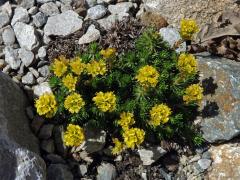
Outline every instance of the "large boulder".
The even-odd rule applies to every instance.
[[[201,129],[203,133],[203,137],[209,142],[214,143],[214,142],[227,141],[240,134],[240,70],[240,64],[234,61],[223,58],[210,56],[207,52],[203,54],[199,54],[197,57],[199,65],[200,76],[203,86],[205,90],[204,95],[204,99],[202,103],[202,114]]]
[[[25,109],[27,104],[26,98],[24,94],[16,84],[12,82],[11,78],[1,72],[0,73],[0,135],[0,179],[12,179],[21,180],[25,179],[32,180],[42,180],[46,179],[45,168],[45,164],[38,154],[39,154],[39,150],[38,141],[29,128],[29,124],[28,119],[25,113]]]

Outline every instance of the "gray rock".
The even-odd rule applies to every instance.
[[[33,120],[34,116],[34,110],[32,106],[28,106],[26,109],[26,113],[29,119]]]
[[[0,12],[0,28],[4,27],[6,25],[10,22],[10,18],[7,12]]]
[[[5,45],[13,45],[15,42],[15,34],[12,28],[10,27],[12,26],[7,26],[9,27],[4,28],[2,35],[3,41]]]
[[[38,11],[38,7],[36,6],[34,6],[28,10],[28,13],[31,15],[35,15]]]
[[[39,133],[38,137],[41,139],[50,139],[48,138],[52,137],[53,130],[54,126],[53,124],[47,124],[43,126],[42,127]]]
[[[22,77],[22,83],[27,85],[31,85],[35,83],[36,81],[36,80],[32,73],[30,72],[27,73],[27,74]]]
[[[50,73],[49,67],[50,66],[46,65],[40,68],[38,68],[38,72],[39,72],[41,76],[46,77],[48,77]]]
[[[181,40],[181,37],[179,31],[177,29],[168,27],[163,27],[165,28],[161,28],[159,32],[160,34],[163,38],[163,40],[169,43],[170,47],[173,47],[175,43]],[[182,42],[184,43],[180,44],[179,48],[176,49],[176,52],[185,52],[186,50],[186,42]]]
[[[43,140],[41,143],[41,149],[48,153],[54,153],[55,148],[54,143],[55,142],[51,139],[47,140]]]
[[[96,20],[101,18],[105,16],[107,12],[107,9],[102,5],[97,5],[95,6],[94,6],[88,9],[87,11],[87,15],[86,19],[91,19]]]
[[[85,44],[90,43],[99,39],[100,37],[100,31],[96,29],[94,25],[90,25],[90,26],[87,31],[86,34],[85,34],[80,38],[78,43],[81,45],[81,44]]]
[[[24,8],[27,9],[29,9],[35,5],[35,0],[20,0],[19,2],[21,3],[19,5]]]
[[[36,77],[34,78],[39,78],[39,72],[33,68],[31,67],[28,68],[31,73]]]
[[[73,10],[72,6],[71,5],[67,5],[61,4],[61,12],[65,12],[69,10]]]
[[[40,27],[44,25],[47,21],[47,17],[44,13],[40,12],[39,11],[36,15],[32,16],[33,20],[33,23],[36,27]]]
[[[205,91],[205,95],[201,105],[202,114],[201,127],[201,131],[203,132],[203,136],[207,141],[212,143],[222,141],[227,141],[240,134],[240,93],[239,89],[240,85],[240,66],[237,62],[223,58],[215,57],[211,56],[206,53],[202,53],[197,56],[199,67],[200,74],[200,78],[203,84]]]
[[[97,169],[98,174],[97,176],[97,180],[112,180],[116,178],[117,174],[115,166],[109,163],[102,163]]]
[[[122,3],[118,3],[115,5],[110,5],[109,4],[108,9],[111,13],[111,14],[115,14],[128,13],[130,12],[130,8],[131,9],[134,7],[132,2],[120,2]]]
[[[36,0],[38,4],[42,4],[55,1],[56,0]]]
[[[111,4],[109,3],[114,3],[116,1],[114,0],[97,0],[98,5],[99,4],[104,3]]]
[[[5,4],[1,5],[0,6],[0,11],[3,12],[7,13],[10,18],[12,15],[12,8],[10,3],[9,2],[8,0]]]
[[[73,1],[74,0],[60,0],[63,4],[68,5],[72,5]]]
[[[86,0],[86,2],[89,8],[90,7],[91,8],[92,7],[96,5],[97,5],[97,0]]]
[[[29,121],[26,115],[25,110],[27,106],[27,99],[24,94],[18,86],[7,76],[0,72],[0,97],[1,101],[0,106],[0,145],[0,173],[1,179],[27,179],[32,180],[41,179],[45,179],[46,175],[45,170],[46,166],[44,162],[38,154],[39,154],[38,140],[32,133],[29,127]]]
[[[48,178],[46,179],[51,180],[73,180],[73,176],[71,172],[67,166],[62,164],[51,164],[48,168],[47,170]]]
[[[202,155],[202,159],[211,159],[211,153],[208,151],[204,152]]]
[[[65,164],[66,162],[62,157],[56,154],[48,154],[46,157],[46,159],[52,163],[53,164]]]
[[[31,26],[21,22],[17,22],[14,26],[14,31],[17,39],[21,47],[26,49],[28,50],[32,50],[38,46],[39,44],[35,31],[35,29]]]
[[[21,61],[18,57],[18,51],[16,48],[15,51],[12,47],[6,46],[4,49],[5,57],[5,61],[9,64],[11,68],[15,70],[19,69],[20,65],[21,65]]]
[[[108,30],[118,21],[122,21],[124,18],[129,16],[129,14],[127,13],[122,13],[120,14],[113,14],[105,18],[101,19],[97,21],[104,29]]]
[[[44,44],[49,44],[49,43],[51,40],[52,39],[48,36],[44,34],[43,39]]]
[[[34,95],[38,97],[44,94],[45,93],[52,93],[52,91],[48,82],[44,82],[38,85],[34,86],[33,87],[33,91]]]
[[[44,118],[37,115],[37,116],[34,117],[32,123],[31,124],[31,128],[35,134],[39,134],[38,133],[40,129],[44,123],[45,122]]]
[[[155,146],[153,147],[152,147],[144,149],[139,149],[138,151],[141,161],[142,159],[143,165],[150,165],[155,162],[161,157],[167,153],[168,152],[159,146]]]
[[[64,130],[63,126],[55,126],[54,129],[53,133],[54,137],[55,145],[57,153],[61,155],[62,156],[66,156],[67,152],[67,148],[64,143],[63,139],[64,135]]]
[[[24,65],[27,67],[31,65],[33,63],[34,59],[34,55],[31,51],[27,50],[24,48],[20,48],[18,51],[19,57]]]
[[[30,19],[29,16],[28,12],[25,8],[21,7],[17,7],[14,12],[14,15],[12,19],[11,24],[13,26],[18,22],[28,23]]]
[[[82,164],[78,166],[78,170],[81,177],[82,176],[83,177],[87,172],[88,170],[86,165]]]
[[[198,159],[198,165],[202,168],[200,169],[207,170],[210,166],[212,161],[209,159],[200,159],[199,161]]]
[[[54,35],[61,36],[65,36],[73,33],[82,28],[82,23],[83,21],[79,18],[78,14],[71,10],[64,12],[61,14],[55,16],[49,17],[47,22],[44,28],[44,32],[46,36]]]
[[[44,4],[39,8],[39,12],[40,11],[46,15],[47,16],[52,16],[56,15],[60,13],[58,8],[56,4],[52,2],[49,2]]]
[[[41,58],[39,59],[44,60],[44,58],[45,58],[47,54],[46,48],[47,47],[43,46],[39,48],[38,53],[38,58]]]

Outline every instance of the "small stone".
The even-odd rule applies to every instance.
[[[39,4],[42,4],[55,1],[56,0],[37,0],[38,5]]]
[[[159,146],[154,146],[156,147],[152,147],[145,149],[139,149],[138,152],[141,159],[143,163],[143,165],[150,165],[155,162],[161,157],[167,153],[168,152]]]
[[[198,159],[198,164],[203,170],[207,170],[210,166],[212,161],[209,159],[200,159],[199,161]]]
[[[32,124],[31,122],[31,127],[34,133],[37,134],[38,134],[38,133],[40,129],[44,123],[45,120],[43,120],[45,119],[39,116],[35,116],[33,119]]]
[[[4,67],[2,71],[3,73],[8,74],[11,69],[11,67],[12,66],[8,65]]]
[[[6,27],[3,31],[2,35],[3,41],[5,45],[13,45],[15,42],[15,34],[12,28],[10,27],[12,26],[7,26],[9,27]]]
[[[75,12],[71,10],[64,12],[61,14],[48,18],[48,20],[44,28],[44,32],[46,36],[54,35],[61,36],[65,36],[73,33],[82,28],[82,24],[83,22],[79,17],[79,15]]]
[[[38,68],[38,72],[39,72],[41,76],[45,77],[49,76],[50,72],[49,67],[50,66],[46,65],[40,68]]]
[[[63,4],[68,5],[72,5],[73,1],[74,0],[60,0]]]
[[[28,50],[32,50],[38,46],[39,44],[36,34],[35,29],[31,26],[21,22],[17,22],[14,26],[14,31],[17,39],[21,47],[26,49]]]
[[[10,22],[10,18],[7,12],[0,12],[0,28],[4,27],[6,25]]]
[[[38,137],[41,139],[48,139],[52,136],[54,125],[52,124],[47,124],[43,126],[40,131]]]
[[[18,22],[28,23],[30,19],[28,13],[28,12],[25,8],[19,7],[17,7],[14,12],[14,15],[12,19],[11,24],[13,26]]]
[[[91,19],[96,20],[101,18],[106,15],[107,11],[107,9],[102,5],[97,5],[93,7],[92,7],[87,10],[87,19]]]
[[[42,60],[46,57],[47,53],[46,48],[47,47],[43,46],[39,48],[38,53],[38,57]]]
[[[18,70],[21,64],[21,60],[18,57],[18,51],[16,48],[15,51],[12,47],[6,46],[4,49],[5,57],[5,61],[10,65],[11,69],[17,70],[17,68]]]
[[[202,159],[211,159],[211,153],[208,151],[204,152],[202,155]]]
[[[47,171],[48,177],[49,180],[73,180],[73,176],[71,172],[68,167],[68,166],[61,164],[52,164],[48,167]]]
[[[129,16],[129,14],[127,13],[121,13],[119,14],[113,14],[105,18],[101,19],[97,21],[100,25],[101,26],[105,29],[108,30],[118,21],[122,21],[124,18]]]
[[[49,36],[46,36],[44,33],[43,40],[44,44],[49,44],[49,43],[51,40]]]
[[[20,48],[18,51],[19,57],[24,65],[27,67],[31,65],[33,63],[34,59],[34,55],[31,51],[27,50],[24,48]]]
[[[19,5],[24,8],[27,9],[28,9],[34,6],[35,4],[35,0],[22,0],[20,1],[21,3]]]
[[[4,59],[0,59],[0,69],[1,69],[5,66],[5,62]]]
[[[42,77],[40,77],[37,79],[37,83],[40,84],[46,81],[46,78]]]
[[[34,117],[34,110],[32,106],[28,106],[26,109],[26,113],[28,117],[28,118],[32,120]]]
[[[114,180],[116,178],[117,174],[115,166],[109,163],[102,163],[97,169],[98,174],[97,176],[97,180]]]
[[[67,5],[61,4],[61,12],[64,12],[69,10],[73,10],[72,6],[71,5]]]
[[[47,140],[44,140],[42,141],[40,147],[41,145],[41,149],[48,153],[54,153],[55,148],[54,145],[54,141],[51,139]]]
[[[82,164],[78,166],[79,173],[82,177],[83,176],[87,173],[88,170],[86,165]]]
[[[17,73],[22,76],[23,76],[25,71],[24,72],[25,68],[25,66],[22,62],[20,66],[20,67]]]
[[[48,82],[44,82],[38,85],[34,86],[33,85],[33,89],[34,95],[38,97],[44,94],[45,93],[52,93],[51,87],[50,86]]]
[[[134,7],[132,2],[121,2],[123,3],[118,3],[115,5],[110,5],[109,4],[108,9],[111,13],[111,14],[115,14],[128,13],[130,12],[130,8],[131,9]]]
[[[39,11],[36,15],[32,16],[34,25],[37,27],[40,27],[44,25],[47,21],[47,17],[44,13],[40,12]]]
[[[58,8],[56,4],[52,2],[48,2],[50,3],[46,3],[41,6],[39,10],[40,11],[46,15],[47,16],[52,16],[56,15],[60,13]]]
[[[7,13],[10,18],[12,15],[12,8],[10,3],[9,2],[8,0],[6,3],[0,6],[0,11]],[[1,25],[0,27],[1,29]]]
[[[189,163],[195,162],[199,160],[201,157],[198,153],[197,155],[196,155],[192,158],[190,159]]]
[[[56,154],[48,154],[46,157],[47,160],[51,162],[49,163],[56,164],[65,164],[66,162],[62,157]]]
[[[55,144],[56,150],[58,153],[59,154],[62,156],[66,156],[67,152],[67,148],[64,143],[63,139],[64,135],[64,130],[63,126],[56,126],[55,128],[54,126],[54,130],[53,132]]]
[[[89,8],[93,7],[93,6],[97,5],[97,0],[86,0],[86,2]]]
[[[29,72],[24,76],[22,78],[22,82],[23,84],[32,85],[36,82],[35,78],[31,72]]]
[[[33,68],[31,67],[28,68],[31,73],[36,77],[34,78],[39,78],[39,72]]]
[[[28,13],[31,15],[35,15],[38,11],[38,7],[36,6],[34,6],[28,10]]]
[[[100,31],[96,29],[94,25],[90,25],[90,26],[87,31],[86,34],[85,34],[80,38],[78,43],[81,45],[81,44],[85,44],[90,43],[99,39],[100,37]]]

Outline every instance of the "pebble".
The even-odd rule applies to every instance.
[[[16,70],[19,69],[20,65],[21,65],[21,61],[18,57],[18,49],[13,49],[12,47],[8,46],[7,45],[4,49],[5,56],[5,60],[9,65],[11,68],[12,69]]]
[[[48,77],[50,73],[49,67],[50,66],[47,65],[43,66],[39,68],[38,67],[38,72],[39,72],[41,76],[46,77]]]
[[[66,162],[62,157],[56,154],[48,154],[46,157],[47,160],[51,162],[49,163],[56,164],[65,164]]]
[[[34,78],[39,78],[39,72],[32,67],[30,67],[28,68],[31,73],[36,77]]]
[[[97,5],[97,0],[86,0],[86,2],[89,8],[90,7],[91,8],[92,7],[96,5]]]
[[[4,28],[2,35],[2,37],[4,44],[8,46],[9,45],[13,45],[15,42],[15,34],[12,28],[10,27],[12,26],[6,26],[8,27]]]
[[[109,163],[102,163],[97,169],[98,174],[97,176],[97,180],[114,180],[116,178],[117,174],[115,166]]]
[[[34,55],[31,51],[27,50],[24,48],[20,48],[18,51],[19,58],[20,58],[23,64],[27,67],[31,65],[33,63],[34,59]]]
[[[20,3],[21,1],[20,6],[26,9],[32,8],[35,4],[35,0],[21,0]]]
[[[28,13],[31,15],[35,15],[38,11],[38,7],[36,6],[34,6],[28,10]]]
[[[45,58],[47,54],[46,48],[47,47],[43,46],[39,48],[38,52],[38,56],[41,60],[45,60],[43,59]]]
[[[7,12],[0,12],[0,28],[4,27],[6,25],[10,22],[10,18]]]
[[[22,77],[22,83],[28,85],[32,85],[36,82],[35,78],[31,72],[28,72],[27,74]]]
[[[21,7],[17,7],[14,12],[14,15],[12,19],[11,24],[13,26],[18,22],[28,23],[30,19],[29,16],[28,12],[25,8]]]
[[[208,169],[210,166],[212,161],[209,159],[202,159],[198,160],[198,165],[204,170]]]
[[[82,164],[78,166],[78,170],[80,175],[83,176],[87,173],[88,170],[86,165]]]
[[[46,15],[47,16],[52,16],[56,15],[60,13],[58,8],[56,4],[52,2],[47,2],[49,3],[45,3],[40,7],[39,11],[40,11]]]
[[[202,156],[203,159],[211,159],[211,153],[208,151],[207,151],[203,153]]]
[[[33,20],[33,24],[37,27],[40,27],[44,25],[47,21],[47,17],[44,13],[40,12],[36,13],[38,14],[32,16]]]
[[[122,3],[118,3],[115,5],[110,5],[109,4],[108,9],[111,13],[111,14],[115,14],[128,13],[130,12],[130,9],[134,7],[132,2],[120,2]]]
[[[54,153],[55,149],[54,145],[54,141],[51,139],[47,140],[43,140],[40,145],[41,149],[48,153]]]
[[[86,34],[85,34],[80,38],[78,43],[81,45],[81,44],[85,44],[90,43],[99,39],[100,37],[100,31],[96,29],[94,25],[90,25],[90,26],[87,31]]]
[[[52,91],[48,82],[44,82],[35,86],[33,86],[32,90],[33,88],[33,91],[34,95],[38,97],[45,93],[52,93]]]
[[[32,123],[31,122],[31,127],[34,133],[37,134],[38,134],[38,133],[40,129],[44,123],[45,121],[43,117],[37,115],[37,116],[34,117]]]
[[[54,125],[52,124],[47,124],[43,126],[42,127],[38,135],[39,138],[42,139],[50,139],[48,138],[52,137]]]
[[[88,9],[87,12],[87,19],[91,19],[96,20],[101,18],[106,15],[107,11],[107,9],[102,5],[98,5],[94,6]]]
[[[196,155],[192,158],[190,159],[189,163],[191,163],[199,160],[201,157],[198,153],[197,155]]]

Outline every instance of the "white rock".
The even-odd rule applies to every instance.
[[[24,76],[22,78],[22,83],[27,85],[31,85],[35,83],[36,82],[35,78],[31,72],[29,72]]]
[[[98,174],[97,176],[97,180],[114,180],[116,178],[117,174],[115,166],[109,163],[102,163],[97,169]]]
[[[101,18],[106,15],[107,11],[107,9],[102,5],[97,5],[95,6],[94,6],[88,9],[87,11],[87,15],[86,19],[91,19],[96,20]]]
[[[35,15],[38,11],[38,7],[34,6],[28,10],[28,13],[31,15]]]
[[[87,31],[86,34],[85,34],[80,38],[78,43],[81,45],[81,44],[85,44],[90,43],[99,39],[100,37],[100,31],[96,29],[94,25],[90,25],[90,26]]]
[[[55,16],[49,17],[47,22],[44,28],[44,31],[45,35],[49,36],[52,35],[65,36],[75,32],[80,29],[82,28],[82,21],[77,13],[71,10],[64,12],[61,14]]]
[[[52,2],[49,2],[44,4],[40,7],[39,11],[40,11],[46,15],[47,16],[52,16],[56,15],[60,13],[58,8],[56,4]]]
[[[33,63],[34,59],[34,54],[30,51],[24,48],[20,48],[18,51],[19,57],[24,65],[27,67],[31,65]]]
[[[47,47],[43,46],[39,48],[38,53],[38,57],[42,60],[46,57],[47,53],[46,48]]]
[[[48,3],[49,2],[53,2],[55,0],[37,0],[37,3],[40,4]]]
[[[124,18],[129,16],[129,14],[127,13],[121,13],[119,14],[113,14],[105,18],[101,19],[97,21],[104,29],[108,30],[118,21],[122,21]]]
[[[11,68],[15,70],[19,69],[20,65],[21,65],[21,61],[18,57],[18,51],[16,48],[15,51],[12,47],[6,46],[4,49],[5,57],[5,61],[9,64]]]
[[[27,49],[27,50],[31,50],[37,47],[39,44],[37,37],[35,33],[35,29],[31,26],[21,22],[17,22],[14,26],[14,31],[17,39],[21,47]]]
[[[36,27],[40,27],[44,25],[47,21],[47,17],[44,13],[40,12],[36,13],[38,14],[32,16],[33,22]]]
[[[198,159],[198,164],[201,168],[201,169],[205,170],[209,168],[211,164],[212,160],[208,159],[200,159],[199,161]]]
[[[8,0],[6,3],[0,6],[0,11],[2,12],[6,12],[9,16],[10,18],[12,15],[12,8],[10,3],[9,2]]]
[[[97,5],[97,0],[86,0],[86,2],[89,8],[90,7],[91,8],[92,7],[96,5]]]
[[[3,41],[5,45],[13,45],[15,41],[15,34],[12,28],[10,27],[12,26],[7,26],[9,27],[4,28],[2,35]]]
[[[10,22],[10,18],[7,12],[0,12],[0,28],[4,27],[6,25]]]
[[[12,19],[11,24],[13,26],[18,22],[28,23],[30,19],[28,13],[28,11],[22,7],[17,7],[14,12],[14,15]]]
[[[120,2],[122,3],[118,3],[115,5],[110,5],[109,4],[108,9],[111,13],[112,14],[116,14],[127,13],[131,10],[130,9],[134,7],[132,2]]]
[[[34,6],[35,2],[35,0],[20,0],[20,4],[19,5],[24,8],[27,9],[29,9]]]
[[[48,82],[44,82],[42,83],[38,84],[40,85],[33,86],[33,91],[34,95],[38,97],[44,94],[45,93],[52,93],[51,87],[50,86]]]
[[[45,77],[49,76],[50,72],[49,70],[49,66],[48,65],[44,65],[46,66],[43,66],[39,68],[38,67],[38,71],[41,75],[41,76]]]

